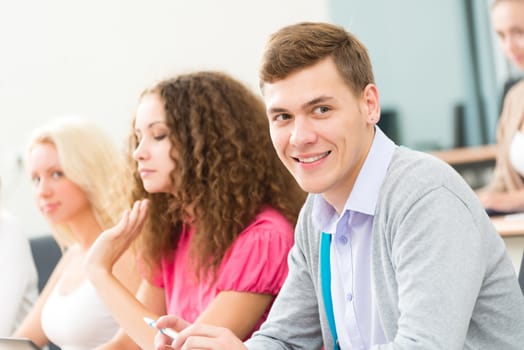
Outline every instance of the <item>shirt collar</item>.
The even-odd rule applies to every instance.
[[[360,212],[369,215],[374,215],[376,205],[378,198],[380,188],[384,179],[392,157],[397,146],[382,132],[378,126],[375,126],[375,133],[370,150],[358,175],[354,186],[346,202],[341,217],[346,210]],[[320,195],[315,195],[312,212],[314,223],[320,228],[325,227],[328,223],[333,221],[337,216],[336,210]]]

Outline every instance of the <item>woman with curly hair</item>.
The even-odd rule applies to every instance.
[[[152,349],[155,330],[144,324],[143,317],[157,318],[161,314],[173,314],[188,322],[180,325],[179,331],[190,323],[203,322],[227,327],[242,339],[247,338],[265,319],[275,296],[279,291],[287,274],[287,254],[293,243],[293,226],[305,196],[279,160],[271,144],[264,105],[248,88],[225,74],[216,72],[198,72],[163,81],[142,94],[136,113],[131,141],[132,155],[136,162],[134,204],[132,209],[125,213],[120,223],[100,236],[90,253],[89,264],[90,278],[122,328],[118,336],[102,349]],[[112,274],[112,265],[141,231],[140,245],[144,279],[136,298],[126,291]]]

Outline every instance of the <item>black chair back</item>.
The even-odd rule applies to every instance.
[[[30,244],[33,257],[37,269],[38,277],[38,289],[40,293],[47,282],[49,277],[59,260],[62,254],[59,247],[54,238],[50,235],[45,236],[30,238]]]
[[[38,289],[40,293],[45,286],[51,274],[62,255],[62,253],[54,238],[50,235],[46,235],[44,236],[34,237],[30,239],[30,245],[38,276]],[[60,350],[60,348],[49,342],[48,347],[49,350]]]

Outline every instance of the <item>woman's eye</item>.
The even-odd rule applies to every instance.
[[[40,177],[36,176],[32,176],[34,177],[31,177],[31,181],[33,185],[38,185],[40,181]]]
[[[288,114],[283,113],[283,114],[276,115],[274,118],[275,121],[283,121],[291,119],[291,116]]]
[[[162,135],[154,136],[154,139],[158,141],[159,141],[164,139],[167,135],[168,134],[160,134]]]
[[[52,173],[52,177],[55,179],[57,179],[63,177],[63,175],[64,175],[62,171],[55,171]]]

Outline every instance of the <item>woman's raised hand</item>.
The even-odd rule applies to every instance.
[[[132,208],[125,211],[120,220],[115,226],[102,232],[93,244],[88,253],[87,260],[87,269],[90,275],[98,271],[111,272],[112,268],[115,263],[130,246],[135,239],[140,233],[146,220],[149,203],[147,199],[137,201],[133,204]]]

